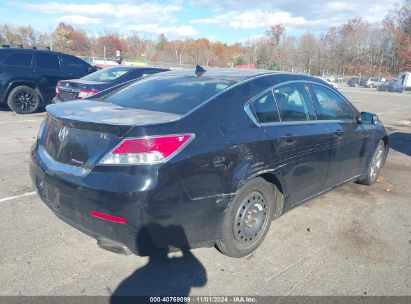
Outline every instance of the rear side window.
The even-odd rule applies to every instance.
[[[153,76],[134,83],[103,99],[108,102],[124,107],[180,114],[185,114],[211,97],[217,94],[235,83],[231,81],[209,78],[185,76]]]
[[[63,60],[66,67],[67,68],[70,70],[82,71],[83,72],[87,70],[89,66],[86,62],[79,58],[74,57],[70,56],[63,56]]]
[[[291,83],[279,87],[274,90],[274,95],[277,102],[281,117],[281,121],[307,121],[316,119],[314,109],[309,96],[306,90],[304,85],[301,83]]]
[[[355,116],[354,112],[348,104],[337,94],[328,88],[320,85],[312,84],[312,88],[314,95],[316,98],[317,110],[320,120],[354,120]]]
[[[22,53],[24,52],[18,53],[14,53],[7,57],[6,61],[5,59],[5,64],[8,65],[13,66],[30,67],[32,64],[32,60],[33,56],[32,53]]]
[[[279,117],[278,110],[271,91],[263,95],[252,101],[249,107],[252,112],[258,123],[264,123],[279,122]]]
[[[54,69],[56,70],[60,69],[60,64],[58,56],[53,54],[39,53],[38,52],[36,59],[36,64],[38,68]]]

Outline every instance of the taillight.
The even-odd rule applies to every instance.
[[[181,134],[175,135],[154,136],[139,138],[126,138],[100,161],[100,164],[107,165],[117,165],[128,164],[132,165],[145,164],[152,164],[165,162],[174,156],[192,141],[196,135],[193,134]]]
[[[78,96],[76,97],[79,99],[81,99],[89,97],[99,92],[98,90],[93,90],[81,89],[79,92]]]
[[[58,85],[57,87],[56,85],[55,90],[56,95],[60,95],[60,90]]]
[[[94,211],[93,210],[90,214],[91,216],[108,221],[125,224],[127,221],[125,218],[114,216],[98,212]]]

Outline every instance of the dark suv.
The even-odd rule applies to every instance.
[[[27,114],[34,113],[42,105],[49,103],[54,96],[56,84],[60,80],[67,79],[79,78],[97,70],[93,66],[77,57],[61,53],[48,50],[31,49],[0,47],[0,103],[7,103],[9,107],[17,113],[22,114]]]

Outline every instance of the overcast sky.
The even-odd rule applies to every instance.
[[[243,41],[248,37],[257,37],[265,32],[271,24],[281,23],[285,25],[288,34],[298,35],[308,30],[315,33],[325,32],[330,26],[339,25],[356,16],[361,16],[372,23],[380,22],[398,0],[347,1],[299,0],[290,1],[282,0],[271,1],[255,0],[204,0],[144,1],[126,0],[122,1],[90,0],[45,1],[40,0],[10,1],[5,0],[0,7],[1,23],[6,23],[14,25],[30,25],[34,28],[41,31],[52,31],[60,20],[77,27],[82,28],[92,33],[117,32],[126,34],[135,30],[140,36],[155,37],[162,32],[170,38],[205,37],[214,41],[218,40],[229,43]]]

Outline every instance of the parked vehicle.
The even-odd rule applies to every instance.
[[[327,83],[317,78],[304,75],[255,70],[217,69],[204,70],[199,66],[195,71],[185,69],[156,74],[109,93],[101,93],[89,99],[47,106],[47,117],[40,127],[37,141],[31,153],[30,175],[40,197],[53,212],[63,220],[96,238],[100,247],[117,252],[132,252],[139,255],[147,255],[153,248],[171,248],[217,246],[222,253],[234,257],[242,257],[254,251],[264,239],[272,221],[288,210],[313,197],[347,182],[356,181],[369,185],[375,182],[385,161],[390,146],[387,131],[376,115],[358,111],[349,100]]]
[[[87,98],[99,92],[114,86],[149,75],[170,70],[166,69],[145,67],[117,66],[115,67],[111,67],[100,70],[85,76],[79,79],[63,80],[58,82],[56,88],[56,95],[53,100],[53,103],[57,103],[71,100]]]
[[[397,92],[402,93],[404,90],[404,86],[400,84],[399,83],[397,79],[392,79],[386,81],[382,84],[377,87],[377,90],[380,91],[393,92]]]
[[[332,78],[321,77],[321,79],[325,81],[336,89],[338,89],[338,85],[334,82],[333,83]]]
[[[347,85],[351,87],[359,87],[360,85],[360,78],[358,77],[354,77],[352,78],[347,81]]]
[[[409,91],[407,90],[411,90],[411,72],[402,72],[404,73],[400,73],[398,77],[398,84],[402,86],[403,86],[404,90]]]
[[[370,78],[371,77],[361,77],[360,80],[360,86],[363,87],[367,87],[367,83]]]
[[[36,112],[40,106],[44,105],[50,102],[54,96],[57,81],[64,79],[80,78],[97,70],[86,62],[74,56],[47,50],[0,47],[0,103],[7,103],[10,108],[17,113],[22,114],[28,114]]]
[[[380,85],[384,83],[386,79],[381,77],[370,77],[365,83],[364,87],[371,88],[376,88]]]

